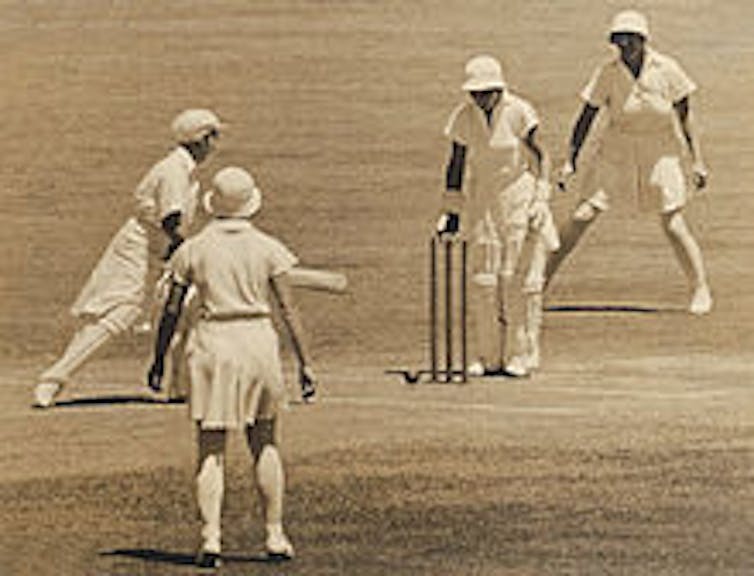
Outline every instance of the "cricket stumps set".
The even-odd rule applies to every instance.
[[[433,235],[428,244],[429,261],[428,328],[429,352],[430,367],[417,370],[399,369],[387,370],[387,373],[401,375],[407,383],[414,384],[423,380],[436,383],[466,383],[468,379],[468,357],[467,316],[468,306],[467,241],[458,237]]]

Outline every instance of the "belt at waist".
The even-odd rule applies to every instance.
[[[201,312],[198,319],[202,321],[219,322],[244,321],[270,318],[270,313],[266,312],[241,312],[219,313],[215,313]]]

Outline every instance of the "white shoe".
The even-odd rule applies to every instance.
[[[698,316],[707,314],[712,310],[713,300],[709,287],[705,284],[696,288],[693,295],[689,308],[690,313]]]
[[[527,360],[521,356],[514,356],[511,360],[506,366],[505,372],[506,370],[507,375],[518,378],[521,378],[529,376],[529,369],[527,364]]]
[[[284,533],[280,532],[278,533],[270,533],[267,537],[265,545],[265,549],[268,557],[277,560],[289,560],[294,558],[294,550],[291,543]]]
[[[540,366],[540,352],[539,345],[534,343],[530,343],[529,351],[524,360],[525,365],[528,370],[537,370]]]
[[[475,361],[470,364],[467,368],[467,374],[472,377],[482,377],[485,373],[485,369],[484,364],[480,361]]]
[[[35,388],[34,393],[34,401],[33,406],[37,408],[48,408],[54,405],[56,397],[62,389],[62,383],[51,381],[40,382]]]

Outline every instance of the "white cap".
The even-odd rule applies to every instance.
[[[197,142],[213,131],[219,131],[222,126],[220,121],[216,115],[211,111],[206,109],[187,109],[180,113],[173,121],[171,127],[177,142],[184,143]]]
[[[261,208],[262,195],[253,178],[246,170],[236,167],[226,167],[217,172],[214,176],[212,182],[213,189],[205,194],[203,200],[204,207],[207,212],[215,216],[244,218],[253,216]]]
[[[645,39],[649,37],[649,29],[647,20],[645,16],[639,12],[634,10],[625,10],[615,15],[611,24],[610,30],[610,34],[619,33],[632,33],[642,35]]]
[[[502,75],[501,65],[494,57],[486,55],[480,55],[472,58],[468,61],[465,67],[467,78],[462,87],[463,91],[481,91],[505,88],[505,82]]]

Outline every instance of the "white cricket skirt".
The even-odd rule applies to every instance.
[[[204,429],[235,429],[254,424],[257,417],[266,419],[275,417],[286,401],[277,334],[270,317],[228,320],[198,320],[192,329],[186,348],[186,360],[190,385],[190,416]]]

